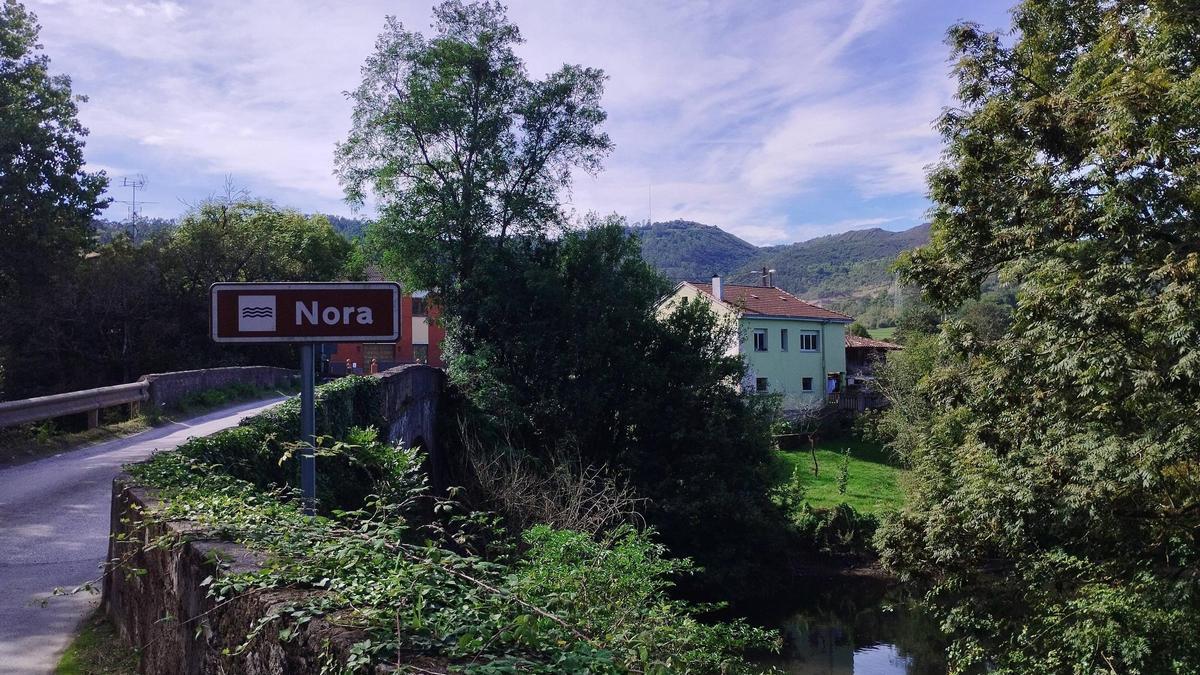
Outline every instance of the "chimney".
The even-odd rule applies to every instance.
[[[712,294],[719,300],[723,300],[723,290],[721,277],[715,273],[712,278]]]

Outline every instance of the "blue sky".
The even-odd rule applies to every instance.
[[[603,68],[610,77],[606,90],[607,130],[617,146],[599,177],[579,176],[570,197],[574,212],[620,213],[632,220],[685,218],[719,226],[757,244],[784,243],[867,226],[902,229],[922,222],[927,207],[922,168],[937,158],[940,144],[930,124],[953,94],[943,39],[947,26],[965,18],[995,29],[1007,27],[1009,0],[799,0],[793,2],[578,0],[512,1],[508,8],[528,42],[520,50],[532,73],[543,74],[567,62]],[[43,26],[42,41],[56,71],[72,75],[76,92],[89,96],[80,113],[90,132],[86,154],[90,168],[106,170],[118,187],[123,176],[146,175],[143,215],[174,217],[207,195],[221,193],[227,177],[258,196],[307,211],[352,215],[333,173],[333,150],[349,128],[350,107],[342,92],[353,88],[386,14],[395,14],[409,28],[427,30],[432,2],[298,0],[28,0]],[[106,217],[124,219],[127,207],[114,203]],[[113,197],[128,200],[128,191],[116,187]]]

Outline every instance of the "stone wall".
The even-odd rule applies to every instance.
[[[103,586],[103,608],[125,641],[141,653],[139,672],[170,675],[228,674],[267,675],[319,672],[323,663],[344,663],[352,645],[365,637],[361,632],[333,625],[318,617],[305,624],[292,641],[277,640],[279,625],[266,629],[242,653],[234,654],[257,620],[280,604],[299,601],[316,590],[274,590],[256,591],[220,604],[208,597],[205,578],[254,570],[262,563],[262,556],[235,543],[215,540],[198,540],[171,547],[146,547],[165,535],[195,534],[197,525],[185,521],[151,522],[145,517],[161,504],[153,490],[136,485],[128,474],[122,474],[113,481],[109,559],[122,561],[106,575]],[[421,446],[430,458],[431,477],[444,462],[438,453],[436,418],[445,375],[438,369],[414,363],[379,373],[381,381],[380,414],[385,421],[387,440]],[[162,393],[224,386],[259,370],[262,386],[272,386],[272,377],[294,377],[293,371],[270,368],[231,368],[147,376],[153,393],[156,380]],[[447,673],[444,661],[412,656],[405,664],[420,672]],[[376,675],[396,672],[392,666],[376,668]],[[222,377],[199,375],[231,370]]]
[[[444,372],[437,368],[420,364],[409,364],[383,371],[376,376],[382,380],[381,397],[381,416],[388,423],[384,434],[389,442],[402,442],[407,446],[418,446],[426,453],[431,487],[440,494],[446,487],[447,463],[437,438],[437,415],[444,383]]]
[[[256,570],[261,562],[261,556],[235,543],[201,540],[170,547],[146,547],[164,535],[182,535],[196,528],[186,520],[166,523],[147,522],[145,516],[160,504],[152,490],[136,486],[126,473],[114,479],[109,558],[122,560],[121,567],[105,576],[103,607],[125,641],[140,651],[139,672],[157,675],[276,675],[319,672],[323,663],[345,663],[352,645],[366,637],[361,631],[335,626],[318,616],[302,626],[294,639],[284,642],[276,638],[281,625],[265,629],[242,653],[234,654],[258,619],[282,604],[299,601],[316,590],[267,590],[250,592],[220,604],[207,596],[206,577]],[[422,672],[447,673],[443,662],[414,656],[405,665],[418,666]],[[390,666],[374,669],[376,674],[396,672]]]
[[[291,387],[299,383],[299,371],[267,366],[246,366],[242,367],[225,367],[145,375],[139,378],[139,382],[147,382],[149,399],[145,404],[153,409],[176,406],[187,395],[201,391],[222,388],[237,384],[243,384],[261,388]]]

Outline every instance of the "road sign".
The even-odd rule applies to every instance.
[[[216,283],[211,286],[211,334],[214,341],[221,343],[253,343],[286,342],[300,343],[301,368],[300,433],[304,446],[299,454],[303,511],[308,515],[316,514],[314,366],[313,343],[348,341],[393,341],[399,338],[400,317],[398,284],[388,282],[346,283]]]
[[[400,330],[399,285],[391,282],[345,283],[217,283],[211,286],[211,333],[214,341],[224,343],[393,341],[398,339]]]

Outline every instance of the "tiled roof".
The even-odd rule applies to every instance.
[[[852,317],[808,303],[781,289],[775,287],[723,284],[723,299],[726,303],[742,309],[745,316],[765,316],[846,322],[853,322]],[[711,296],[712,291],[711,283],[693,283],[697,288]]]
[[[889,349],[896,350],[904,348],[898,344],[847,334],[844,336],[846,348],[864,348]]]

